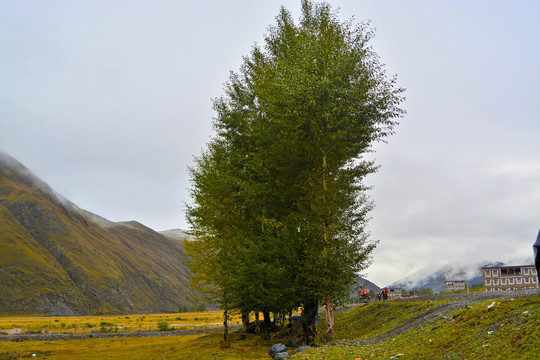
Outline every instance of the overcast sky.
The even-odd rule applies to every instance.
[[[187,168],[212,136],[212,99],[221,95],[230,70],[236,71],[254,43],[262,44],[267,27],[273,23],[282,4],[298,19],[301,1],[253,1],[249,0],[189,1],[20,1],[0,0],[0,149],[18,159],[51,187],[81,207],[113,221],[136,220],[156,230],[187,228],[183,204],[189,200]],[[441,264],[485,261],[532,261],[532,246],[540,226],[540,1],[409,1],[330,1],[343,21],[353,16],[357,22],[370,20],[377,33],[372,43],[390,75],[397,74],[399,86],[406,88],[405,115],[387,144],[377,144],[375,157],[382,168],[367,179],[376,207],[370,227],[373,238],[380,241],[367,277],[382,287],[413,272]]]

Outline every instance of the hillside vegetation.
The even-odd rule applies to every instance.
[[[372,303],[354,308],[342,314],[336,315],[336,329],[333,340],[327,342],[335,346],[324,346],[325,342],[324,335],[319,338],[321,347],[307,350],[292,357],[298,359],[473,359],[535,359],[540,358],[540,299],[538,295],[524,297],[492,299],[476,302],[472,300],[465,302],[454,300]]]
[[[317,347],[292,355],[292,349],[288,349],[290,359],[443,359],[538,359],[540,342],[537,336],[540,330],[540,298],[537,291],[531,295],[522,297],[512,297],[516,294],[495,294],[495,299],[472,295],[467,299],[448,299],[430,300],[376,302],[355,307],[341,314],[336,314],[336,327],[333,339],[325,339],[325,335],[319,334]],[[217,332],[207,335],[173,335],[150,337],[93,338],[84,340],[71,340],[9,341],[10,336],[0,336],[0,359],[15,359],[29,357],[34,353],[39,357],[59,359],[93,359],[97,358],[118,359],[269,359],[268,350],[272,344],[286,340],[275,338],[269,341],[258,335],[248,334],[247,339],[242,339],[239,332],[232,335],[229,341],[223,343],[221,334]],[[120,317],[114,320],[120,326],[131,320]],[[86,319],[78,319],[81,324]]]
[[[189,272],[183,264],[185,257],[181,241],[160,234],[136,222],[114,223],[83,210],[57,194],[21,164],[4,154],[0,154],[0,265],[0,313],[28,313],[70,315],[78,314],[150,312],[178,311],[179,305],[191,305],[194,292],[188,285]]]

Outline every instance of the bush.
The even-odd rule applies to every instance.
[[[159,320],[157,326],[160,332],[161,331],[165,331],[169,330],[169,325],[167,321],[163,320]]]

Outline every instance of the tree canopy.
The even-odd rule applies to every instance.
[[[195,159],[195,165],[190,169],[192,184],[188,218],[197,241],[188,245],[195,285],[228,310],[285,313],[302,306],[307,339],[313,335],[316,310],[319,303],[325,302],[329,317],[332,301],[348,290],[356,274],[368,265],[376,242],[369,240],[366,225],[372,204],[361,181],[378,167],[364,157],[374,143],[392,134],[396,119],[404,113],[400,106],[403,90],[397,87],[395,77],[387,78],[383,66],[369,44],[374,32],[366,25],[340,21],[329,5],[305,0],[302,4],[302,15],[297,25],[286,8],[282,8],[266,35],[264,47],[254,46],[250,56],[246,56],[238,72],[232,72],[221,97],[215,100],[214,136],[204,153]]]

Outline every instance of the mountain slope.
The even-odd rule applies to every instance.
[[[149,312],[176,311],[180,305],[192,303],[192,296],[196,295],[188,285],[189,272],[183,264],[184,254],[181,241],[174,241],[136,222],[114,223],[83,210],[56,193],[21,164],[6,154],[0,154],[0,280],[0,293],[7,295],[0,297],[0,313],[86,314],[106,312]]]

